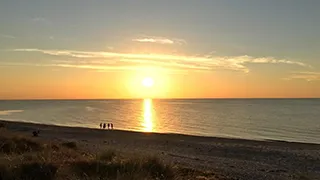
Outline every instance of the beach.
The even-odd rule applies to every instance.
[[[107,130],[78,127],[68,127],[8,121],[1,120],[0,122],[5,124],[6,128],[11,131],[18,132],[31,137],[34,130],[40,130],[39,139],[58,141],[69,141],[76,142],[81,149],[93,153],[100,152],[106,149],[114,149],[121,152],[132,154],[144,154],[155,155],[162,159],[166,162],[171,164],[213,173],[228,179],[320,179],[320,144],[297,143],[293,142],[266,140],[262,141],[239,139],[234,139],[211,137],[206,137],[175,134],[147,133],[117,130]]]

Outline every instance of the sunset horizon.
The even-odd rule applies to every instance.
[[[320,0],[124,0],[0,0],[0,180],[26,179],[35,180],[107,180],[201,180],[268,180],[279,179],[283,180],[320,179]]]
[[[82,0],[74,4],[69,1],[43,2],[39,0],[32,0],[33,3],[13,1],[2,2],[0,8],[0,85],[0,99],[92,99],[191,98],[320,98],[320,84],[319,37],[320,27],[315,14],[320,15],[312,4],[296,2],[289,3],[281,2],[253,2],[246,1],[234,3],[222,1],[196,3],[192,1],[169,1],[157,2],[101,1],[89,2]],[[153,82],[151,87],[140,84],[146,78]]]

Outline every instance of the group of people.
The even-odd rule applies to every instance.
[[[113,123],[107,123],[109,124],[104,123],[100,123],[100,129],[106,129],[106,127],[109,129],[113,129],[114,125],[113,127]]]

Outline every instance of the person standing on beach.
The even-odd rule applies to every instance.
[[[106,127],[106,123],[103,124],[103,129],[107,128]]]
[[[113,128],[113,123],[110,123],[111,127],[112,130]]]
[[[102,129],[102,123],[100,123],[100,129]]]
[[[110,129],[110,123],[107,124],[108,129]]]

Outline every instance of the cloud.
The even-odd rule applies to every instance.
[[[2,38],[13,39],[17,38],[15,36],[4,34],[0,34],[1,39]]]
[[[104,65],[100,64],[100,65],[95,64],[89,65],[90,64],[77,63],[73,63],[69,61],[60,61],[60,63],[39,64],[38,62],[37,64],[31,63],[16,63],[4,62],[0,63],[0,67],[4,65],[5,67],[8,66],[29,66],[44,67],[65,68],[69,68],[86,69],[95,70],[96,72],[100,72],[121,71],[160,71],[168,73],[179,74],[185,74],[189,70],[171,68],[167,68],[150,66],[144,66],[138,65],[134,66],[130,65],[113,65],[115,66],[109,65]],[[54,71],[58,71],[58,69],[54,69]]]
[[[297,79],[309,81],[316,81],[320,80],[320,72],[315,72],[306,71],[302,72],[294,72],[287,78],[284,79],[286,80],[290,80]]]
[[[182,39],[175,39],[177,38],[171,39],[162,37],[148,36],[143,36],[143,37],[132,39],[132,41],[144,43],[151,43],[166,44],[173,45],[171,44],[176,44],[181,45],[186,44],[186,41]]]
[[[173,41],[169,39],[161,39],[147,38],[144,38],[140,39],[134,39],[131,41],[144,42],[154,43],[165,44],[174,44],[174,41]]]
[[[36,18],[32,18],[31,20],[36,23],[38,23],[50,25],[51,23],[48,19],[41,17],[34,17]]]
[[[69,57],[75,58],[66,62],[59,62],[61,67],[65,66],[77,68],[98,69],[102,68],[105,69],[111,65],[116,66],[128,66],[136,68],[139,66],[148,66],[172,69],[192,70],[207,71],[211,71],[219,69],[228,70],[241,71],[246,73],[250,71],[247,65],[250,64],[283,64],[300,66],[305,67],[311,67],[308,65],[300,62],[284,59],[277,59],[273,57],[254,57],[246,55],[242,56],[217,56],[213,55],[195,56],[173,55],[165,54],[142,54],[122,53],[103,51],[85,51],[63,50],[27,49],[15,49],[11,51],[22,52],[32,52],[41,53],[54,56]],[[109,67],[113,69],[117,67]]]

